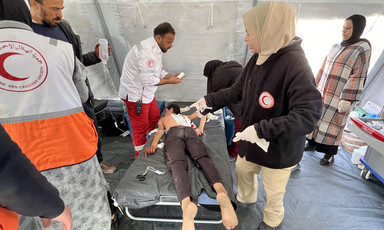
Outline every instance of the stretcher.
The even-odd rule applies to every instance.
[[[153,214],[152,212],[144,211],[145,215],[137,216],[133,215],[132,211],[143,209],[147,209],[153,206],[180,206],[173,183],[171,174],[168,170],[163,157],[163,148],[158,148],[155,154],[145,157],[143,152],[136,158],[119,183],[114,191],[114,195],[118,203],[125,207],[126,214],[133,220],[146,221],[175,222],[182,222],[181,211],[180,218],[171,218],[163,212],[158,215],[145,216],[149,213]],[[211,120],[205,124],[204,133],[201,138],[211,159],[218,170],[224,186],[228,192],[229,197],[236,208],[232,177],[227,148],[224,126],[223,114],[218,114],[218,120]],[[202,207],[207,207],[211,210],[220,210],[217,202],[215,198],[216,194],[209,184],[201,170],[197,168],[190,158],[188,158],[189,177],[191,185],[192,195],[192,200]],[[195,223],[204,223],[217,224],[221,223],[221,218],[217,219],[199,219],[195,218]],[[145,150],[152,142],[154,134],[152,134],[143,149]],[[145,179],[140,180],[141,176],[149,166],[153,168],[145,173]],[[161,172],[157,174],[154,170]]]

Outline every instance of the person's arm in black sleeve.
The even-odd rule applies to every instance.
[[[93,51],[82,55],[83,60],[83,64],[86,66],[88,66],[96,64],[102,61],[100,60],[102,59],[99,59],[94,51]]]
[[[47,180],[35,167],[30,161],[21,151],[17,144],[11,140],[10,136],[9,136],[0,123],[0,205],[10,210],[25,216],[38,216],[50,219],[57,217],[63,212],[65,207],[63,201],[59,196],[58,190],[53,186]]]
[[[280,137],[288,135],[293,136],[304,135],[312,132],[321,115],[322,107],[322,98],[320,93],[316,88],[313,75],[310,69],[299,72],[293,79],[287,92],[289,96],[289,111],[287,115],[273,118],[266,120],[262,120],[258,123],[255,124],[255,128],[259,137],[267,140],[276,139]]]
[[[224,89],[214,93],[211,93],[205,96],[204,97],[206,101],[207,106],[212,107],[212,111],[215,111],[225,106],[226,106],[232,102],[236,102],[241,101],[242,96],[243,84],[245,77],[246,72],[245,70],[237,80],[234,85],[229,88]]]
[[[70,42],[74,48],[75,55],[76,55],[85,66],[88,66],[96,64],[102,61],[97,57],[96,50],[97,48],[98,50],[98,45],[96,45],[95,50],[87,53],[86,54],[82,54],[82,48],[80,36],[74,33],[71,26],[67,20],[62,19],[60,23],[60,26],[64,32]]]

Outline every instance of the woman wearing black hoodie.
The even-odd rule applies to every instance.
[[[247,34],[244,39],[254,54],[246,66],[239,80],[230,88],[206,96],[194,104],[198,106],[209,106],[215,108],[225,105],[233,101],[241,101],[242,127],[243,131],[236,134],[234,141],[239,141],[239,154],[236,164],[236,172],[238,187],[237,200],[243,203],[254,203],[257,199],[257,176],[260,172],[266,195],[263,221],[256,229],[276,229],[282,222],[284,215],[283,199],[292,168],[296,166],[302,158],[305,141],[305,135],[312,132],[321,114],[322,104],[322,97],[316,88],[313,75],[301,46],[301,39],[295,36],[295,17],[293,9],[285,2],[266,2],[258,5],[243,15],[243,20]]]

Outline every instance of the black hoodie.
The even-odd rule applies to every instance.
[[[207,94],[217,92],[223,89],[228,88],[235,84],[236,81],[240,76],[244,68],[238,63],[234,61],[230,61],[228,62],[222,62],[218,66],[213,65],[212,72],[208,75],[204,75],[208,77],[207,86]],[[241,102],[232,102],[227,105],[236,118],[241,119]],[[206,63],[206,67],[209,67],[211,62]],[[205,74],[208,72],[204,70]]]
[[[245,141],[240,141],[239,146],[239,154],[241,157],[245,156],[248,161],[267,167],[278,169],[294,166],[299,163],[302,157],[305,141],[305,135],[312,132],[321,114],[322,106],[322,97],[315,85],[314,77],[301,46],[301,39],[296,37],[293,44],[281,49],[276,53],[269,57],[268,60],[261,65],[255,65],[259,54],[254,54],[246,66],[239,80],[230,88],[205,96],[206,101],[208,106],[223,106],[229,102],[241,100],[242,126],[243,131],[247,126],[254,125],[258,136],[265,139],[270,142],[267,154],[258,145]]]

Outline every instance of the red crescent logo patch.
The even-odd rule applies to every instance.
[[[154,65],[154,61],[152,60],[148,60],[146,63],[147,67],[151,69],[152,69]]]
[[[33,90],[37,88],[46,80],[48,72],[48,66],[42,54],[33,47],[24,43],[16,41],[2,41],[0,44],[0,89],[15,92],[24,92]]]
[[[268,109],[274,106],[274,99],[272,95],[270,93],[266,92],[262,92],[260,96],[259,97],[259,103],[263,108]]]

